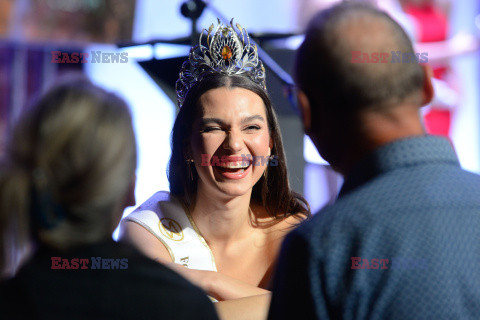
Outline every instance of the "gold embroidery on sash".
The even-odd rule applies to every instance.
[[[188,268],[189,256],[185,257],[184,257],[180,259],[180,261],[182,264],[184,266]]]
[[[161,233],[169,239],[175,241],[180,241],[184,239],[184,236],[183,231],[179,223],[176,221],[172,219],[168,218],[161,218],[159,224],[159,228]]]

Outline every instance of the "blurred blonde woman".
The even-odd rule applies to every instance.
[[[0,309],[3,315],[19,318],[112,318],[121,319],[144,318],[160,318],[191,319],[194,315],[204,319],[217,319],[213,307],[205,294],[169,269],[163,267],[136,252],[133,248],[113,242],[111,235],[120,220],[125,207],[135,204],[134,195],[136,159],[136,148],[131,116],[127,106],[120,98],[92,84],[84,78],[74,77],[59,84],[44,95],[22,115],[7,142],[6,153],[2,160],[0,173],[1,265],[4,277],[12,277],[0,285]]]

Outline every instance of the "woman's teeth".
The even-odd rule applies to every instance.
[[[249,163],[236,163],[232,162],[234,163],[221,163],[219,166],[223,168],[234,169],[246,169],[251,164]]]

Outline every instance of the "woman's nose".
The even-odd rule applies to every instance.
[[[235,131],[229,131],[226,136],[223,145],[224,148],[230,150],[233,154],[241,150],[243,146],[243,142],[241,134]]]

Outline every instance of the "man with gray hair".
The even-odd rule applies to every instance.
[[[337,201],[319,212],[310,220],[289,234],[284,242],[274,280],[272,302],[269,319],[480,319],[480,176],[461,170],[457,157],[447,139],[425,135],[418,109],[431,100],[433,93],[429,68],[421,63],[429,53],[414,53],[410,40],[399,25],[386,14],[366,4],[343,3],[317,14],[308,26],[305,39],[297,53],[296,74],[299,89],[298,98],[305,130],[321,154],[345,179]]]

